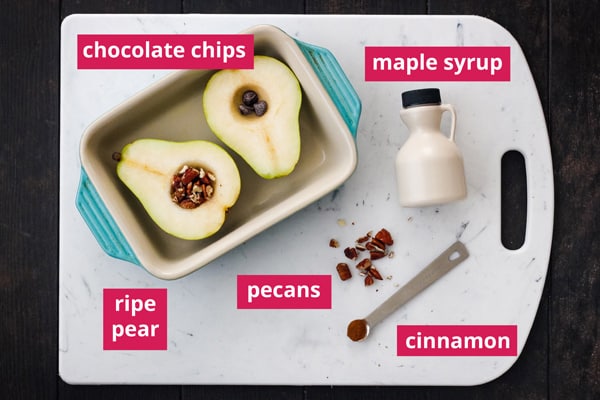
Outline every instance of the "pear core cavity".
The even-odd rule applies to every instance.
[[[215,175],[211,172],[206,170],[202,167],[184,165],[177,173],[173,175],[171,186],[171,197],[172,201],[184,209],[193,209],[198,207],[213,197],[216,179]]]

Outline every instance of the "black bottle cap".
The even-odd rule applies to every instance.
[[[404,108],[422,105],[441,105],[441,99],[440,90],[437,88],[427,88],[425,89],[420,89],[408,91],[402,93],[402,103]]]

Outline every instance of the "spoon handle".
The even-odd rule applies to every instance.
[[[368,324],[371,329],[393,312],[429,286],[467,258],[469,254],[465,246],[462,242],[458,241],[453,244],[400,289],[385,301],[365,318]]]

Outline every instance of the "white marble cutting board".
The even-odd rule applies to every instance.
[[[120,15],[78,15],[67,18],[62,26],[61,89],[59,370],[62,378],[71,383],[366,385],[474,385],[494,379],[511,367],[517,357],[396,357],[396,324],[518,324],[518,348],[521,353],[536,313],[548,269],[553,219],[553,182],[551,156],[544,118],[535,86],[521,49],[509,32],[490,20],[471,16],[430,16]],[[256,24],[275,24],[296,39],[327,48],[334,54],[361,98],[363,109],[357,135],[359,162],[355,173],[341,188],[196,272],[178,281],[161,281],[137,266],[104,255],[74,205],[80,171],[78,151],[82,132],[96,118],[161,77],[169,71],[77,71],[76,66],[76,35],[82,33],[236,33]],[[363,48],[368,45],[511,46],[511,82],[489,83],[438,82],[444,102],[453,103],[457,112],[457,142],[464,155],[469,195],[465,201],[439,207],[404,209],[397,205],[393,158],[409,134],[399,118],[402,91],[423,87],[422,83],[373,83],[364,81]],[[102,351],[102,292],[103,288],[168,288],[168,351]],[[236,276],[242,274],[333,274],[332,310],[236,310]],[[354,343],[345,337],[348,321],[367,314],[459,237],[466,244],[472,257],[378,326],[366,342]],[[500,160],[505,150],[519,149],[526,158],[528,193],[527,234],[522,249],[511,251],[504,248],[500,240]],[[343,245],[352,244],[359,235],[385,226],[395,237],[395,257],[376,264],[387,279],[366,289],[359,278],[341,283],[335,272],[336,263],[344,260],[341,250],[328,247],[329,238],[336,237]]]

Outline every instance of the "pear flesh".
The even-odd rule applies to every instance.
[[[203,108],[208,125],[218,138],[242,157],[257,174],[266,179],[271,179],[289,175],[295,168],[300,156],[300,136],[299,115],[302,98],[301,87],[296,77],[289,67],[275,58],[266,56],[254,56],[254,69],[234,69],[217,71],[207,83],[203,96]],[[266,111],[245,115],[240,110],[243,94],[248,91],[254,91],[266,105]]]
[[[121,181],[129,188],[142,204],[145,210],[156,224],[166,232],[181,239],[194,240],[205,238],[215,234],[224,224],[228,210],[237,201],[241,188],[240,174],[234,161],[224,149],[215,143],[202,140],[183,142],[176,142],[154,139],[141,139],[124,146],[117,167],[117,174]],[[185,209],[172,200],[171,188],[174,177],[184,166],[199,167],[214,173],[213,191],[211,197],[194,209]]]

